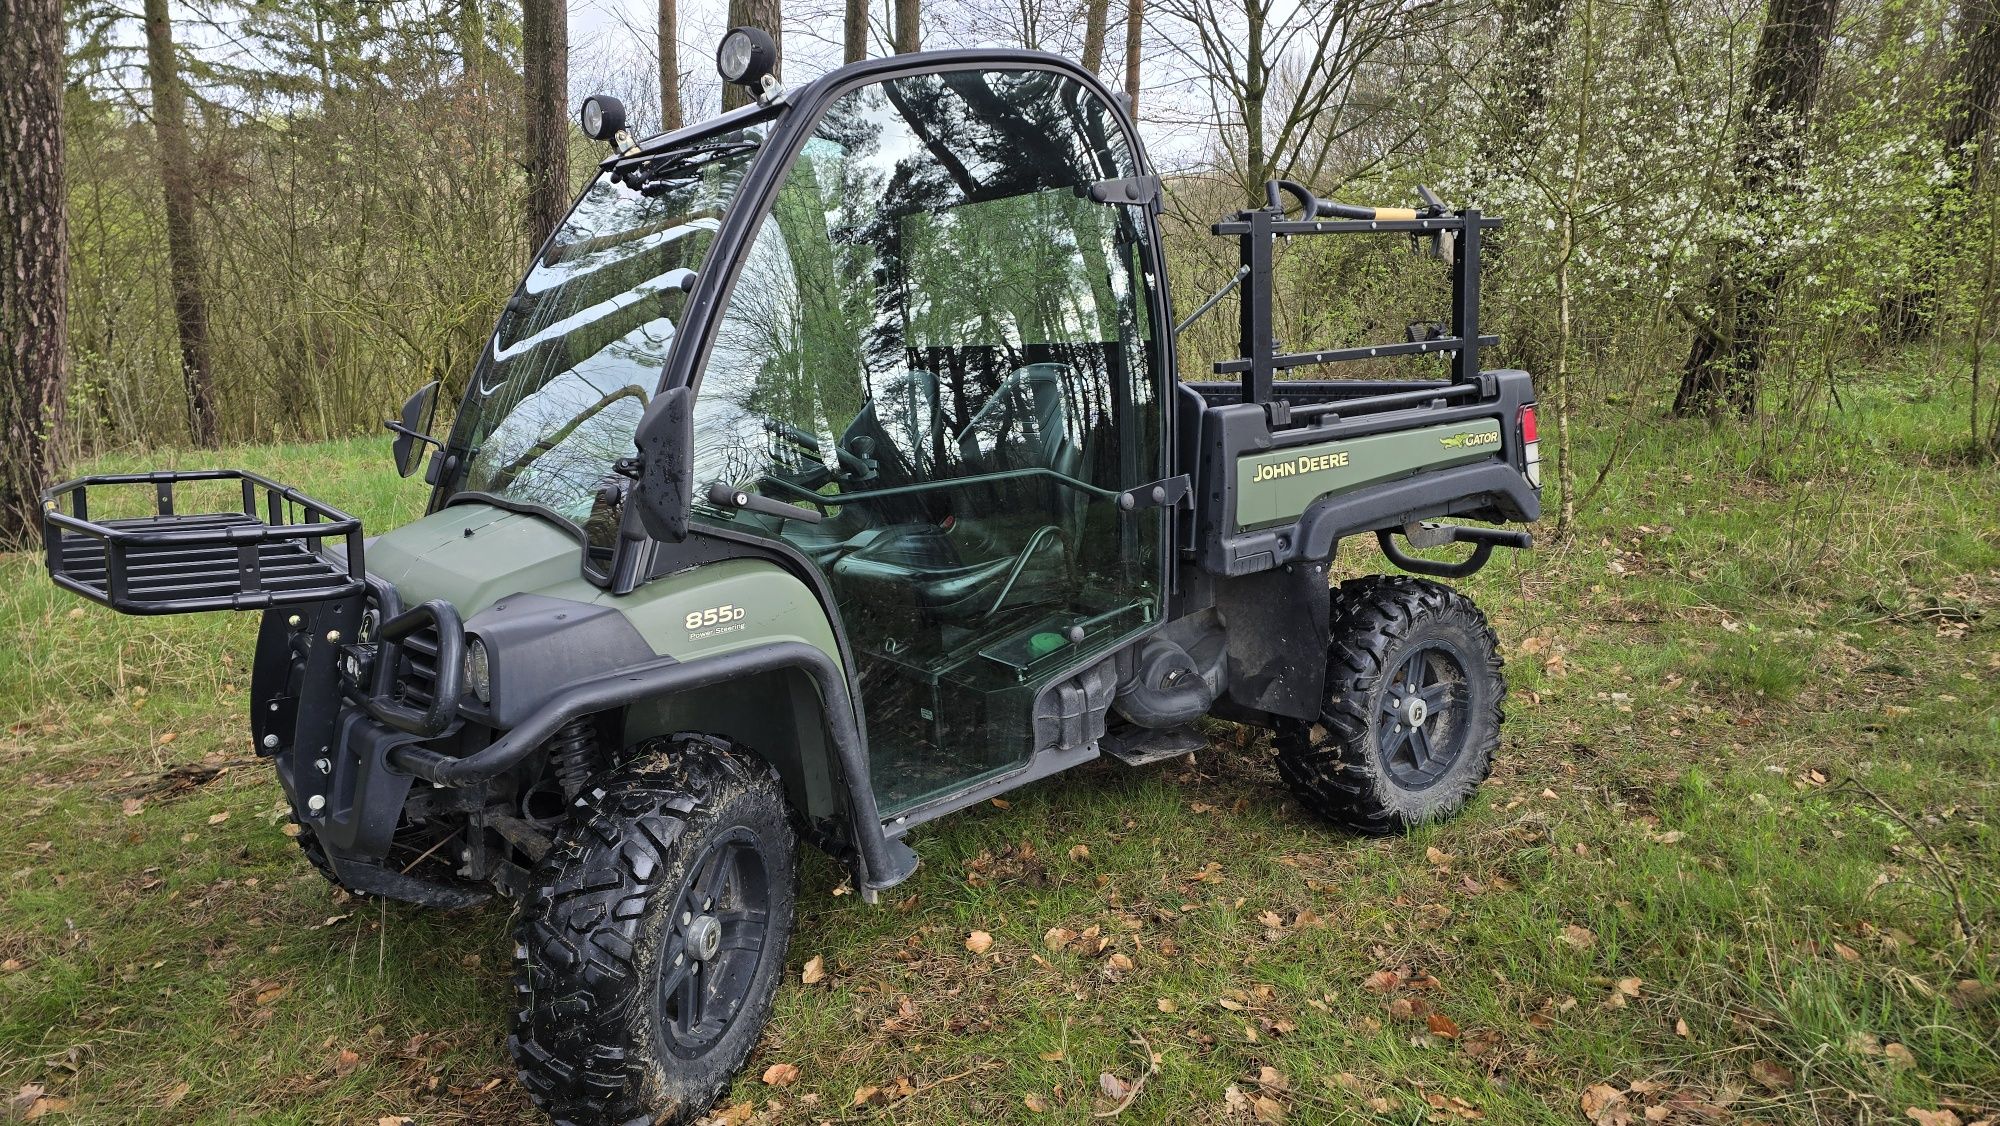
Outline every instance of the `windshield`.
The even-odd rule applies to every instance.
[[[453,491],[479,492],[550,510],[586,529],[593,546],[610,547],[622,505],[625,481],[612,470],[618,459],[634,454],[633,435],[663,370],[689,288],[756,152],[762,129],[753,127],[655,157],[633,175],[602,173],[587,189],[506,305],[461,406],[451,443],[464,459]]]

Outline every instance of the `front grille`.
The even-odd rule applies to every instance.
[[[439,642],[436,625],[427,625],[405,638],[401,645],[402,657],[396,678],[394,691],[399,702],[420,709],[427,709],[435,700]]]

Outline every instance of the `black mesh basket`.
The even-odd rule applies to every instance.
[[[55,583],[123,613],[146,615],[258,609],[348,597],[364,591],[364,566],[361,521],[279,483],[243,470],[221,469],[88,476],[57,486],[44,495],[43,518],[47,567]],[[241,508],[199,512],[177,511],[176,486],[192,482],[238,482]],[[150,490],[139,515],[92,519],[92,500],[115,512],[131,506],[133,490]]]

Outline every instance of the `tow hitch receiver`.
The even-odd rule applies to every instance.
[[[1532,535],[1524,531],[1426,522],[1412,522],[1399,529],[1381,529],[1377,531],[1378,542],[1385,556],[1400,569],[1414,573],[1445,578],[1462,578],[1476,573],[1486,565],[1495,547],[1530,549],[1533,545]],[[1461,561],[1451,562],[1424,559],[1407,554],[1393,539],[1398,534],[1403,535],[1414,549],[1427,549],[1455,542],[1471,542],[1476,545],[1473,554]]]

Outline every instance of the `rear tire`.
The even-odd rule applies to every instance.
[[[1325,695],[1317,721],[1280,720],[1273,739],[1279,772],[1301,803],[1316,814],[1351,831],[1384,836],[1457,814],[1488,775],[1498,746],[1505,686],[1497,641],[1484,616],[1469,598],[1442,584],[1403,576],[1368,576],[1341,584],[1333,597]]]
[[[681,735],[586,784],[574,815],[541,865],[514,927],[516,1005],[509,1042],[522,1082],[536,1102],[561,1125],[683,1123],[706,1111],[749,1056],[766,1022],[781,978],[794,918],[797,847],[781,782],[770,766],[716,737]]]

